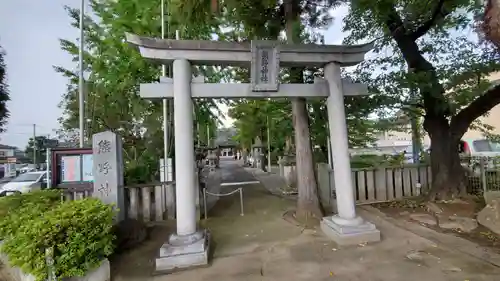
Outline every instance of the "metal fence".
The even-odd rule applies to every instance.
[[[468,187],[468,192],[474,194],[479,195],[491,191],[500,191],[500,157],[480,156],[482,157],[462,157],[461,162],[462,166],[467,169]]]

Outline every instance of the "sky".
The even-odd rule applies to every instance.
[[[66,79],[53,70],[54,65],[76,70],[77,64],[71,61],[71,57],[59,48],[59,38],[74,40],[79,37],[79,30],[70,26],[70,20],[64,9],[64,5],[79,7],[81,0],[0,0],[0,44],[7,54],[5,58],[7,69],[7,76],[11,100],[7,105],[11,114],[6,132],[0,135],[0,144],[16,146],[23,150],[32,134],[35,123],[36,135],[55,136],[54,132],[59,126],[57,119],[61,116],[62,112],[58,105],[66,89]],[[348,11],[345,6],[332,11],[335,21],[325,32],[325,44],[340,44],[344,36],[341,30],[341,21]]]

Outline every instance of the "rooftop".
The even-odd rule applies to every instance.
[[[13,150],[17,149],[17,147],[6,145],[0,144],[0,149],[9,149]]]

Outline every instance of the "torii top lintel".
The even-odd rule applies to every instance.
[[[134,34],[126,33],[126,38],[129,43],[138,47],[142,56],[160,63],[170,63],[174,60],[179,59],[186,59],[197,65],[249,66],[252,59],[251,44],[245,43],[214,41],[196,40],[184,40],[162,39],[138,36]],[[305,44],[285,44],[277,43],[280,51],[280,66],[285,67],[297,66],[300,67],[323,67],[326,63],[335,62],[343,66],[352,66],[357,64],[364,60],[365,54],[373,48],[373,43],[369,43],[360,45],[327,45]]]

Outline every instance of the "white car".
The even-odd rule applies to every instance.
[[[47,180],[47,173],[44,171],[39,171],[37,172],[28,172],[20,175],[4,185],[0,189],[0,196],[10,195],[17,193],[26,193],[31,191],[36,190],[42,189],[42,187],[46,186]]]
[[[36,170],[35,168],[29,167],[24,167],[20,169],[19,170],[19,171],[21,174],[29,172],[35,172]]]

